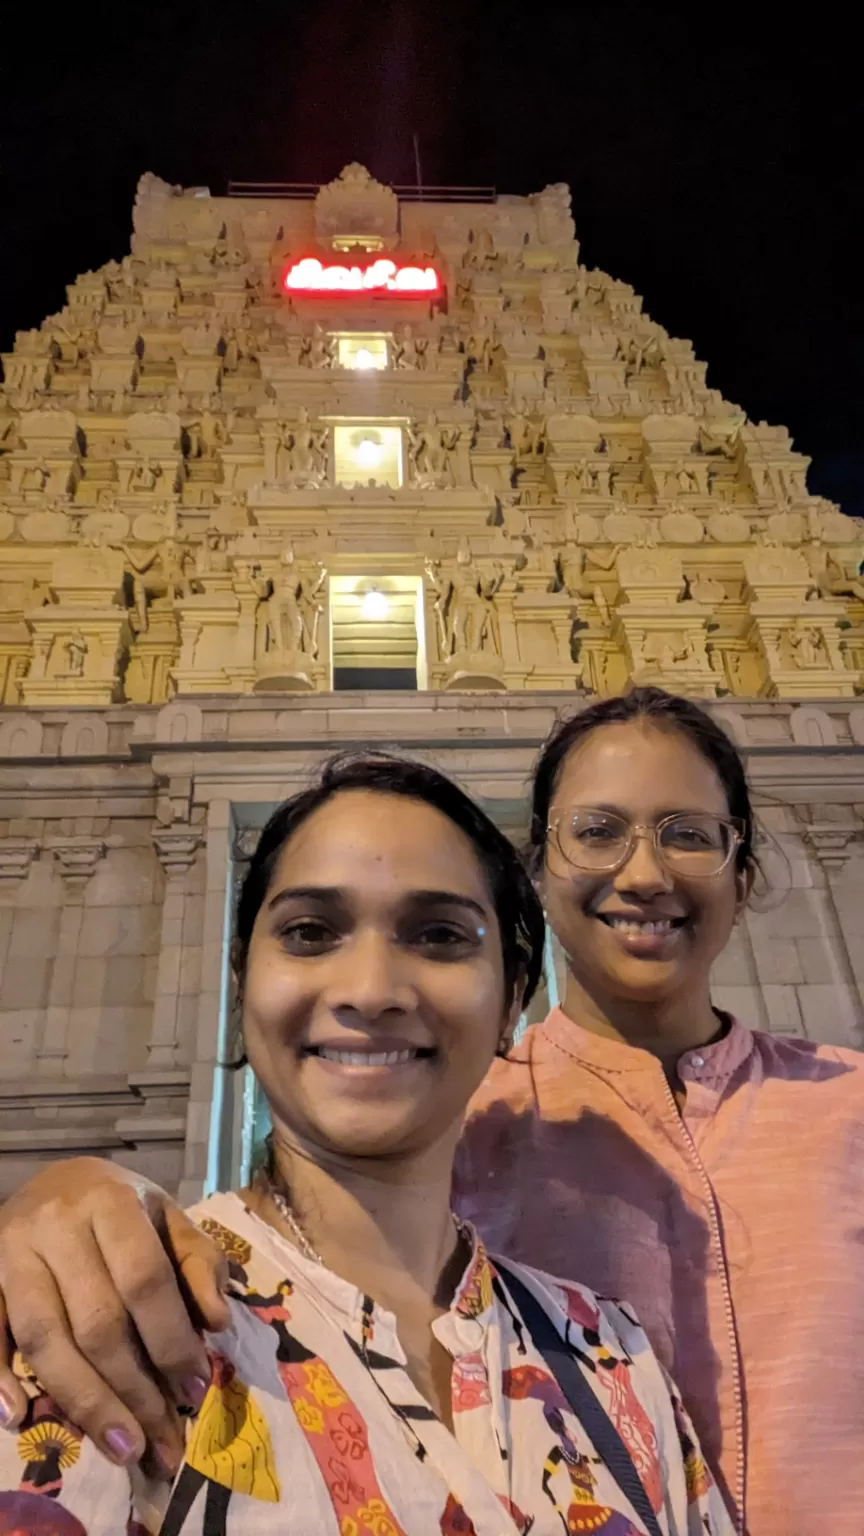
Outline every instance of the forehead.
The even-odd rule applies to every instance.
[[[426,803],[397,795],[361,790],[342,791],[310,815],[282,849],[273,875],[273,884],[286,882],[332,886],[347,886],[370,891],[383,885],[414,890],[441,890],[489,901],[484,873],[470,839],[446,815]]]
[[[730,813],[726,793],[713,766],[689,738],[679,731],[656,727],[649,721],[643,720],[606,725],[593,731],[564,759],[552,803],[557,807],[574,803],[608,805],[640,815],[662,814],[672,810],[705,810],[724,815]]]

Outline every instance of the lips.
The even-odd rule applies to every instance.
[[[378,1067],[402,1065],[432,1055],[431,1049],[419,1048],[408,1048],[385,1051],[365,1050],[349,1050],[326,1047],[308,1047],[307,1054],[342,1065],[364,1067]]]
[[[435,1047],[419,1046],[403,1039],[367,1040],[354,1039],[345,1043],[335,1040],[316,1042],[304,1047],[303,1054],[318,1061],[329,1070],[356,1072],[383,1072],[399,1070],[432,1058],[436,1055]]]
[[[597,913],[596,916],[608,926],[616,931],[634,936],[667,935],[682,927],[686,920],[684,917],[666,917],[644,918],[627,915]]]
[[[621,951],[634,958],[645,960],[669,960],[677,952],[688,918],[655,913],[651,915],[613,912],[596,912],[592,914],[609,929]]]

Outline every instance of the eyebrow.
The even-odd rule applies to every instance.
[[[487,911],[481,903],[468,896],[444,890],[422,889],[406,892],[408,904],[417,907],[454,906],[468,911],[484,920],[488,917]],[[323,904],[344,902],[346,893],[340,887],[315,886],[286,887],[268,901],[269,912],[291,901],[312,900]]]
[[[631,820],[630,813],[617,805],[600,802],[577,802],[564,808],[562,815],[576,810],[596,810],[616,815],[627,821]],[[655,812],[653,819],[658,822],[672,816],[705,815],[715,816],[725,820],[729,812],[708,811],[703,808],[684,808],[677,806]]]

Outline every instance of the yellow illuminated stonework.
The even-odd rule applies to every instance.
[[[359,371],[382,370],[387,368],[390,354],[391,339],[380,333],[362,333],[336,334],[338,366]]]
[[[556,184],[528,197],[400,197],[356,164],[312,195],[215,197],[144,175],[136,192],[130,249],[69,281],[63,308],[14,340],[0,396],[0,1091],[3,1098],[0,1197],[40,1160],[87,1145],[152,1174],[190,1199],[248,1164],[241,1078],[215,1066],[233,1055],[226,947],[234,884],[265,817],[331,745],[398,745],[452,771],[518,839],[525,833],[527,774],[557,711],[644,681],[703,699],[748,756],[775,895],[742,923],[716,974],[716,1001],[765,1028],[864,1045],[861,911],[864,907],[864,543],[860,524],[807,489],[808,460],[781,425],[756,422],[712,385],[690,342],[670,335],[626,281],[582,264],[567,188]],[[377,261],[434,273],[436,291],[382,286],[288,292],[284,276],[304,261],[363,270]]]

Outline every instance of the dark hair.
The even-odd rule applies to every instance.
[[[713,768],[725,792],[731,816],[743,823],[743,836],[736,853],[736,868],[755,870],[753,813],[743,762],[733,742],[704,709],[692,701],[655,687],[635,687],[625,694],[597,701],[576,715],[557,722],[542,749],[534,771],[531,821],[527,857],[533,873],[538,874],[544,858],[550,806],[563,762],[572,750],[597,728],[644,719],[660,729],[684,735]]]
[[[236,934],[232,956],[236,973],[242,979],[255,920],[268,892],[280,851],[298,829],[317,810],[342,791],[363,790],[421,801],[442,813],[469,838],[487,881],[500,928],[507,999],[524,980],[523,1006],[527,1006],[536,989],[542,971],[545,931],[542,907],[516,848],[488,817],[454,782],[430,766],[381,753],[343,753],[326,760],[313,784],[278,807],[264,827],[242,884],[236,916]]]

